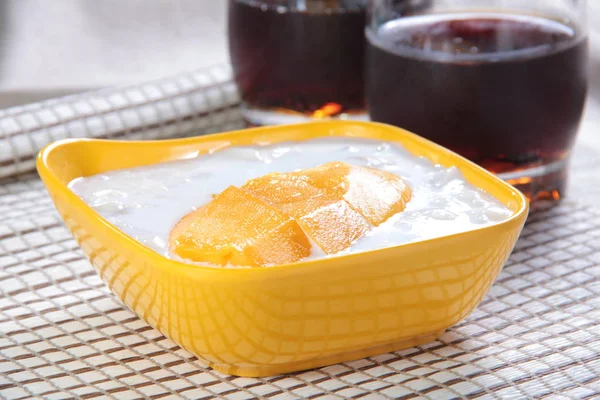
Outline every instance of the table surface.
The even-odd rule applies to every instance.
[[[555,399],[595,399],[600,391],[600,233],[600,211],[594,207],[587,207],[567,202],[558,207],[532,215],[513,254],[484,300],[474,312],[437,340],[425,345],[308,371],[260,379],[233,377],[214,371],[147,324],[124,306],[109,291],[56,214],[38,179],[33,175],[0,187],[0,327],[0,398],[19,400],[35,398],[60,399],[204,399],[223,398],[237,400],[264,398],[279,400],[306,398],[330,400],[352,398],[370,399],[497,400],[534,398]],[[151,280],[147,293],[160,293],[162,282]],[[159,300],[154,307],[161,317],[162,308]]]

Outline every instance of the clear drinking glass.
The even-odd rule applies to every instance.
[[[228,17],[228,29],[230,56],[238,86],[242,97],[245,117],[250,124],[257,125],[298,122],[314,119],[331,118],[361,119],[366,117],[364,98],[364,62],[366,10],[367,0],[229,0]]]
[[[586,1],[580,0],[370,0],[366,33],[367,41],[366,96],[371,119],[399,126],[432,140],[463,155],[493,172],[519,188],[532,199],[558,199],[564,194],[569,156],[579,127],[587,91],[587,46]]]

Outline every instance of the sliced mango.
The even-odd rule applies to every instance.
[[[331,162],[317,167],[296,173],[302,174],[310,185],[323,190],[332,195],[342,197],[371,224],[377,226],[384,222],[393,215],[404,210],[412,195],[411,190],[402,179],[392,173],[371,168],[354,166],[341,162]]]
[[[312,245],[296,221],[274,208],[269,206],[232,185],[217,196],[209,203],[185,216],[172,230],[170,236],[170,248],[172,252],[182,258],[193,261],[209,263],[222,266],[229,264],[239,266],[262,266],[295,262],[310,255]]]
[[[182,218],[172,230],[169,239],[170,251],[177,256],[192,261],[212,263],[216,265],[259,266],[282,264],[298,261],[311,254],[311,240],[327,254],[334,254],[346,249],[368,232],[372,225],[378,226],[397,212],[403,211],[411,197],[410,188],[399,178],[393,174],[369,168],[358,167],[339,162],[334,162],[310,169],[288,173],[272,173],[249,181],[240,188],[232,186],[214,197],[211,202]]]
[[[296,220],[308,236],[327,254],[334,254],[349,247],[358,239],[368,232],[370,226],[363,217],[338,195],[312,185],[308,181],[301,173],[272,173],[259,178],[248,181],[241,189]]]

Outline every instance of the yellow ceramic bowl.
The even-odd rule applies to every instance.
[[[38,170],[62,218],[107,285],[130,308],[151,325],[218,371],[241,376],[265,376],[312,368],[400,349],[431,341],[472,312],[492,284],[513,248],[527,216],[528,203],[521,193],[484,170],[448,150],[401,129],[381,124],[352,122],[319,122],[288,126],[266,127],[178,140],[136,142],[89,140],[65,140],[49,145],[39,153],[37,164]],[[425,241],[356,254],[266,268],[244,269],[227,269],[196,266],[170,260],[143,246],[113,226],[75,195],[67,186],[72,179],[113,170],[193,157],[215,149],[231,146],[305,140],[322,136],[356,136],[400,143],[410,151],[445,166],[458,165],[468,181],[497,197],[514,212],[511,219],[493,226]]]

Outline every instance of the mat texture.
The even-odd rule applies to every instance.
[[[31,398],[205,398],[224,397],[234,399],[269,398],[421,398],[442,399],[465,398],[492,399],[523,398],[597,398],[600,389],[600,210],[568,203],[532,215],[513,254],[484,302],[466,320],[450,330],[439,340],[423,346],[306,372],[263,379],[239,378],[220,374],[206,367],[129,311],[109,292],[61,222],[37,177],[31,175],[5,181],[0,190],[0,396],[8,399]]]
[[[90,93],[0,111],[0,398],[14,399],[112,398],[116,399],[161,398],[207,399],[220,397],[233,399],[358,398],[372,399],[411,398],[449,399],[600,398],[600,210],[571,201],[550,209],[542,209],[531,216],[516,249],[489,294],[474,313],[435,342],[415,348],[305,372],[262,379],[230,377],[211,370],[134,315],[110,293],[81,252],[59,218],[38,177],[32,173],[36,151],[52,140],[71,137],[146,139],[183,136],[241,128],[239,100],[228,67],[219,67],[144,84]]]

